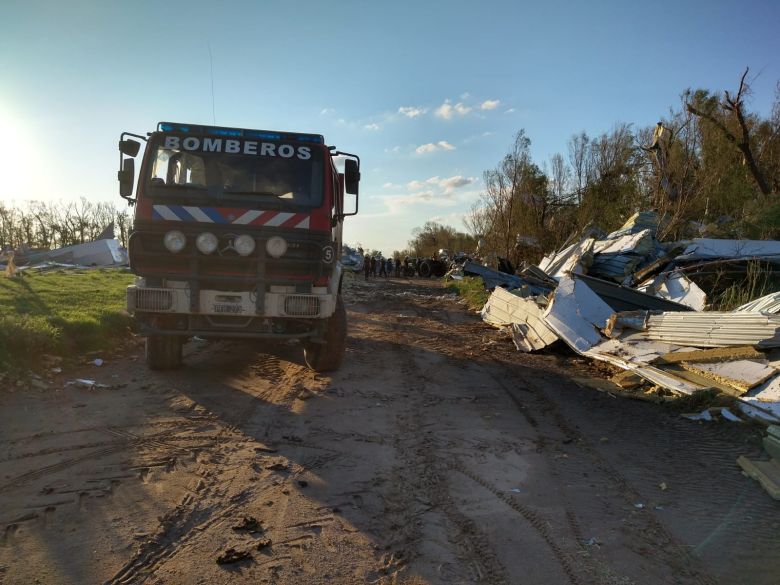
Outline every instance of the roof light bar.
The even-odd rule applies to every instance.
[[[157,126],[157,131],[162,132],[172,132],[188,134],[225,136],[251,138],[305,142],[320,144],[324,144],[324,136],[315,134],[305,134],[246,129],[225,127],[195,125],[169,122],[159,122]]]

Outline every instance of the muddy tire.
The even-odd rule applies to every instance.
[[[184,338],[177,336],[173,336],[151,335],[146,338],[145,347],[145,358],[148,367],[153,370],[169,370],[181,368],[182,363],[182,350]]]
[[[429,262],[422,262],[419,267],[418,271],[419,271],[420,276],[426,278],[431,276],[432,270],[431,266]]]
[[[346,312],[342,298],[339,295],[335,311],[328,321],[325,343],[318,343],[308,342],[304,344],[304,356],[306,364],[312,369],[318,372],[336,371],[341,365],[344,357],[346,344],[347,324]]]

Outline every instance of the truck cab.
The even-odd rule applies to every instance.
[[[322,135],[161,122],[146,136],[124,132],[120,138],[120,195],[136,208],[129,243],[130,266],[138,278],[127,290],[127,306],[146,342],[146,362],[151,369],[173,369],[182,365],[182,345],[189,337],[301,339],[306,363],[317,371],[337,370],[343,359],[347,329],[345,308],[341,296],[342,268],[340,264],[343,218],[357,213],[360,157],[327,146]],[[145,146],[135,187],[135,161],[143,141]],[[345,211],[345,192],[354,195],[353,211]],[[344,161],[343,173],[335,166],[337,156]]]

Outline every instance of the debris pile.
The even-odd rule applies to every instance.
[[[719,280],[731,274],[731,282],[745,277],[749,260],[763,265],[780,265],[780,242],[768,241],[695,239],[683,242],[662,243],[657,240],[659,219],[653,211],[635,214],[621,229],[606,235],[592,227],[558,251],[548,255],[536,266],[528,266],[511,275],[468,261],[462,273],[481,276],[491,295],[481,312],[484,320],[494,326],[508,329],[518,350],[531,353],[561,341],[581,355],[616,366],[626,371],[614,381],[623,388],[651,387],[651,392],[676,395],[711,390],[734,397],[745,414],[780,423],[780,349],[780,307],[780,293],[776,292],[746,304],[731,312],[706,310],[711,273],[717,271]]]
[[[50,250],[38,250],[23,246],[15,250],[11,249],[0,251],[0,270],[11,272],[33,270],[38,272],[50,270],[83,268],[88,267],[109,267],[124,266],[128,264],[128,258],[127,251],[121,246],[120,242],[112,237],[101,239],[91,242]]]

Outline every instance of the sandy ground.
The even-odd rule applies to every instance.
[[[740,472],[734,460],[741,454],[760,456],[759,430],[744,424],[691,422],[658,405],[615,398],[574,383],[585,366],[572,354],[521,355],[503,335],[486,327],[434,281],[355,281],[347,292],[350,327],[346,364],[333,376],[316,375],[303,366],[299,346],[270,347],[248,342],[189,342],[185,369],[171,373],[147,372],[139,343],[99,367],[88,365],[55,376],[49,388],[5,388],[0,391],[0,584],[150,583],[407,584],[505,583],[510,584],[777,584],[780,580],[780,506]],[[110,387],[92,390],[64,384],[77,377],[90,377]]]

